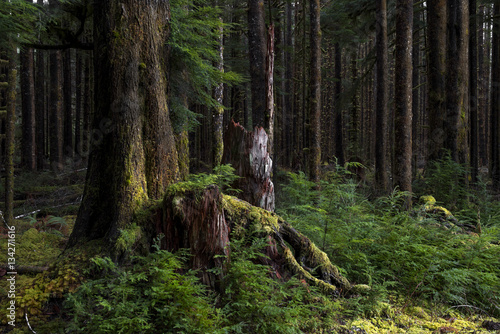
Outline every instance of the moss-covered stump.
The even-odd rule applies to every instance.
[[[254,206],[238,198],[221,194],[216,186],[210,186],[203,190],[179,190],[174,194],[170,193],[164,198],[162,220],[156,224],[156,232],[166,235],[161,244],[162,248],[173,251],[183,248],[191,248],[191,267],[200,271],[203,281],[212,286],[223,277],[225,259],[230,262],[229,245],[229,232],[232,231],[231,238],[244,238],[251,235],[256,235],[270,239],[261,262],[272,266],[277,277],[296,275],[306,280],[309,284],[320,287],[325,293],[335,296],[340,296],[352,291],[353,286],[342,276],[326,255],[307,238],[276,214]],[[213,268],[220,269],[215,271],[218,275],[214,274]]]

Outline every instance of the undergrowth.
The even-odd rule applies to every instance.
[[[307,179],[303,173],[288,173],[288,182],[283,185],[277,212],[307,235],[328,254],[332,262],[339,266],[342,272],[351,282],[367,284],[373,287],[370,298],[362,300],[350,300],[349,312],[353,315],[371,315],[378,305],[397,298],[403,308],[414,302],[460,306],[481,314],[500,317],[500,258],[499,233],[500,229],[498,203],[486,202],[490,195],[484,184],[470,190],[464,185],[466,169],[448,159],[435,164],[425,183],[419,190],[423,192],[417,195],[433,195],[445,205],[454,209],[455,223],[445,222],[439,217],[427,212],[424,207],[415,202],[413,211],[404,210],[404,199],[409,195],[396,190],[388,196],[369,202],[357,188],[356,183],[340,170],[326,177],[318,187]],[[482,220],[478,221],[478,212],[484,212]],[[463,180],[457,179],[456,175],[463,175]]]

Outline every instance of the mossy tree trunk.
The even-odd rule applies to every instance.
[[[132,1],[103,0],[94,3],[94,58],[95,80],[95,112],[92,124],[92,145],[83,199],[73,232],[69,241],[69,247],[93,239],[106,238],[111,246],[120,234],[120,229],[126,228],[131,222],[133,217],[148,199],[160,199],[167,186],[178,179],[178,160],[174,136],[169,117],[166,98],[165,45],[169,15],[169,3],[165,0]]]

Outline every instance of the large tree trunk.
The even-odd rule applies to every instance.
[[[243,190],[238,196],[253,205],[263,208],[270,211],[274,211],[275,207],[275,203],[274,186],[271,180],[272,162],[267,147],[268,138],[266,133],[262,127],[256,127],[253,132],[248,132],[240,125],[231,121],[224,136],[224,152],[222,160],[224,164],[231,164],[235,169],[237,175],[242,177],[235,181],[234,188]]]
[[[397,0],[396,15],[396,53],[395,66],[395,138],[397,138],[395,145],[395,155],[394,176],[395,184],[400,190],[411,192],[412,171],[411,167],[412,149],[412,64],[411,56],[412,44],[413,1],[409,0]],[[408,204],[410,204],[410,198],[408,198]]]
[[[168,1],[164,0],[141,2],[130,0],[105,0],[94,3],[95,113],[93,120],[93,142],[82,203],[68,246],[100,238],[109,239],[111,248],[120,234],[120,230],[128,226],[136,212],[141,209],[147,200],[161,198],[168,184],[176,181],[178,176],[177,153],[175,149],[175,141],[168,113],[166,98],[165,49],[169,12]]]
[[[217,187],[211,186],[201,191],[181,191],[169,194],[165,197],[161,211],[155,222],[155,234],[163,233],[166,237],[161,244],[162,248],[173,251],[183,248],[191,248],[191,268],[199,270],[203,282],[212,286],[223,277],[226,262],[230,262],[229,242],[229,231],[235,231],[230,237],[244,238],[249,230],[269,239],[269,245],[265,250],[268,259],[261,258],[266,264],[271,265],[278,277],[287,277],[297,275],[313,285],[319,287],[326,293],[337,296],[368,288],[364,285],[354,289],[347,279],[341,276],[338,270],[330,261],[325,253],[320,250],[305,236],[296,230],[279,216],[231,196],[221,195]],[[213,268],[222,269],[215,275]]]

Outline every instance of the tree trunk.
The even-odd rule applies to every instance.
[[[441,157],[444,139],[444,118],[446,114],[445,94],[446,46],[446,0],[428,0],[427,5],[428,29],[428,79],[428,106],[429,124],[428,161],[436,160]]]
[[[14,205],[14,164],[15,142],[15,128],[16,106],[16,85],[17,73],[15,59],[15,54],[12,50],[10,53],[8,69],[8,86],[6,98],[7,106],[5,122],[6,120],[5,147],[6,145],[5,159],[5,220],[9,226],[14,225],[13,209]]]
[[[66,49],[63,54],[63,94],[64,102],[63,125],[63,149],[64,157],[72,159],[73,157],[73,124],[72,101],[72,86],[71,53],[71,49]]]
[[[250,68],[251,86],[252,118],[252,128],[259,126],[265,127],[266,107],[266,76],[265,72],[266,58],[266,38],[264,18],[264,5],[263,0],[248,0],[248,35]]]
[[[476,0],[469,0],[470,19],[469,24],[469,71],[470,117],[470,159],[472,182],[476,182],[479,168],[479,151],[478,140],[479,136],[478,131],[478,75],[477,68],[478,70],[477,57],[477,19]]]
[[[319,183],[320,177],[321,151],[321,128],[320,124],[321,110],[321,39],[320,16],[320,0],[311,0],[310,5],[310,46],[311,52],[310,56],[311,66],[309,94],[310,99],[309,112],[309,118],[310,122],[309,135],[310,144],[309,149],[309,176],[311,181]]]
[[[293,128],[293,119],[294,115],[293,108],[294,95],[293,68],[292,52],[293,48],[293,32],[292,28],[293,24],[293,6],[291,1],[288,1],[285,6],[286,19],[285,40],[285,45],[284,49],[285,57],[285,82],[283,110],[283,117],[282,130],[284,134],[283,152],[286,166],[290,167],[292,164],[292,148],[294,135]]]
[[[388,113],[388,50],[387,27],[387,7],[386,0],[377,0],[376,50],[377,54],[377,67],[376,71],[377,81],[376,114],[375,145],[375,176],[377,189],[383,194],[387,193],[388,189],[387,160],[387,133],[388,127],[387,123]]]
[[[43,170],[45,163],[45,139],[46,141],[45,132],[45,112],[46,114],[45,99],[45,51],[38,49],[40,50],[36,50],[36,59],[35,88],[36,86],[35,95],[35,122],[36,150],[36,158],[37,170]],[[43,0],[37,0],[38,6],[43,6]]]
[[[75,117],[74,121],[75,135],[74,148],[75,158],[75,162],[79,165],[82,161],[81,149],[82,141],[82,90],[83,83],[82,78],[82,55],[81,51],[77,50],[76,54],[75,69]]]
[[[254,205],[273,212],[275,208],[275,203],[274,186],[271,180],[272,162],[267,147],[268,138],[266,133],[262,127],[257,128],[252,132],[248,132],[240,125],[232,121],[229,125],[224,137],[224,152],[222,160],[224,164],[230,164],[235,168],[236,174],[242,178],[235,181],[233,188],[242,190],[238,197]]]
[[[129,226],[135,213],[142,208],[147,200],[161,198],[167,186],[178,179],[177,153],[175,149],[175,140],[168,113],[166,98],[165,45],[169,15],[168,1],[164,0],[141,2],[130,0],[105,0],[94,3],[95,111],[93,122],[92,147],[83,198],[73,232],[68,243],[70,247],[93,239],[106,238],[112,250],[122,228]]]
[[[274,38],[275,40],[274,31],[274,25],[270,24],[267,35],[266,67],[266,104],[265,123],[264,127],[268,135],[268,151],[272,157],[274,150],[274,108],[274,60],[275,56],[274,51]]]
[[[491,102],[490,145],[490,155],[491,175],[494,189],[500,189],[500,83],[500,24],[499,20],[500,14],[500,4],[494,3],[493,24],[492,51],[491,78],[492,85],[491,88]]]
[[[51,168],[56,171],[59,171],[63,169],[63,164],[64,160],[63,153],[63,124],[62,105],[63,101],[62,90],[62,79],[61,66],[62,60],[61,55],[61,51],[51,51],[50,56],[50,93],[49,114],[50,158]]]
[[[411,183],[412,179],[411,161],[412,155],[412,63],[411,55],[412,45],[413,0],[397,0],[396,11],[396,40],[395,63],[395,155],[394,176],[395,184],[402,191],[412,191]],[[411,197],[406,204],[411,205]]]
[[[21,162],[23,167],[29,170],[36,170],[35,129],[35,97],[33,65],[34,63],[34,56],[33,49],[27,48],[23,48],[20,53],[21,75],[20,73],[22,106],[22,139]]]
[[[334,70],[335,74],[334,95],[334,104],[335,108],[334,113],[334,122],[335,144],[335,156],[337,159],[337,163],[341,166],[343,166],[345,161],[344,153],[343,130],[342,103],[341,99],[342,87],[342,48],[339,43],[335,43],[335,66]]]
[[[214,141],[213,156],[214,166],[219,166],[222,160],[223,150],[223,131],[224,109],[223,101],[224,95],[224,84],[221,82],[217,84],[214,90],[214,98],[218,105],[215,107],[213,119],[214,119],[213,131],[214,135]],[[220,19],[221,23],[221,27],[219,29],[218,48],[219,60],[216,66],[219,72],[224,73],[224,56],[223,52],[224,48],[223,37],[223,25],[222,27],[223,20],[221,15]]]

